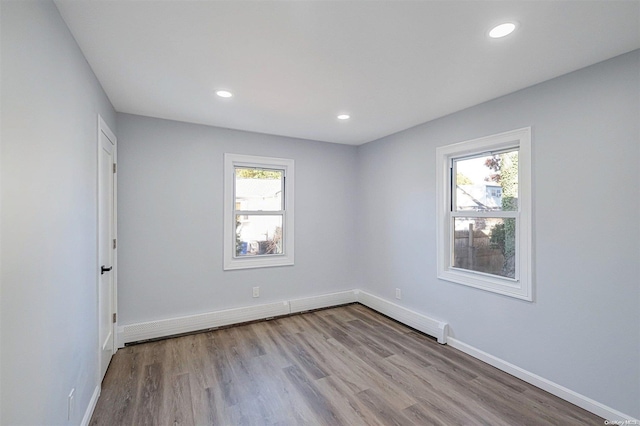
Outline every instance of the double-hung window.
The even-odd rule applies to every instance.
[[[294,160],[287,159],[230,154],[225,154],[224,161],[224,270],[290,265],[294,264],[294,205],[293,198]]]
[[[526,300],[532,300],[531,261],[531,128],[525,128],[437,148],[438,236],[438,278]]]

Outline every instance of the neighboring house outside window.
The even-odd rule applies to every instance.
[[[526,300],[532,300],[531,257],[531,128],[526,128],[437,148],[437,162],[438,278]]]
[[[289,159],[240,155],[236,154],[225,154],[224,163],[224,270],[290,265],[294,264],[294,221],[293,212],[294,208],[293,197],[294,161]]]

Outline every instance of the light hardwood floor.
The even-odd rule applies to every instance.
[[[358,304],[346,306],[176,338],[126,347],[116,352],[103,383],[102,392],[91,420],[92,425],[420,425],[602,425],[604,420],[450,347],[441,345],[430,338]]]

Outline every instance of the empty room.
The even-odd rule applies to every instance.
[[[0,0],[0,425],[481,425],[640,424],[640,1],[268,1]]]

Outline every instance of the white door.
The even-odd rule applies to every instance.
[[[116,139],[103,120],[99,117],[98,158],[98,278],[98,310],[100,373],[100,381],[103,379],[115,349],[114,333],[115,321],[115,259],[115,169]]]

